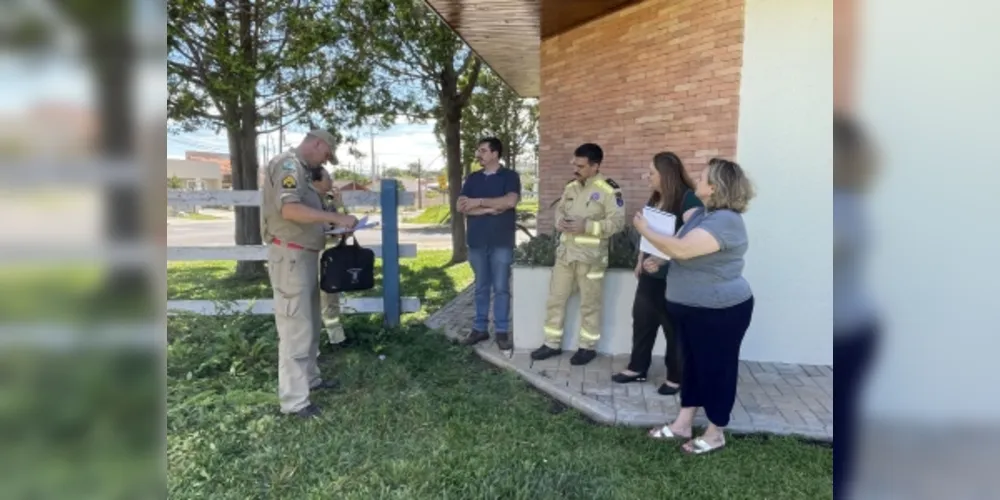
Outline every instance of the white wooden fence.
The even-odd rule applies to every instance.
[[[167,261],[196,261],[219,260],[244,261],[263,261],[267,259],[266,245],[235,245],[233,246],[167,247]],[[261,198],[260,191],[205,190],[201,191],[168,190],[168,205],[177,208],[204,205],[229,206],[259,206]],[[230,301],[192,300],[168,300],[167,307],[169,315],[183,311],[206,315],[246,312],[253,314],[273,314],[273,299],[250,299]],[[341,297],[341,310],[345,313],[381,313],[384,309],[384,297],[368,297],[346,298]],[[380,206],[380,193],[368,191],[343,191],[342,195],[346,206]],[[415,312],[420,310],[419,299],[412,297],[400,297],[400,312]],[[398,258],[416,257],[417,249],[416,244],[398,244]],[[413,204],[413,193],[398,192],[399,205]],[[376,257],[382,258],[382,245],[366,246],[375,252]]]

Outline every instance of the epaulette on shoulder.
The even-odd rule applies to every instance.
[[[606,179],[605,177],[605,182],[614,189],[620,189],[620,186],[612,179],[608,177]]]
[[[578,180],[575,178],[571,179],[564,185],[568,186],[572,184]]]

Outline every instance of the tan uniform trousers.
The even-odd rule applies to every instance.
[[[560,350],[563,333],[566,303],[575,288],[579,288],[581,296],[581,329],[579,335],[579,348],[593,349],[600,337],[603,281],[606,266],[599,266],[578,262],[567,262],[557,258],[553,268],[546,308],[546,319],[544,327],[546,346]]]
[[[338,293],[331,294],[321,291],[320,293],[322,312],[322,320],[324,328],[327,332],[330,344],[341,344],[346,338],[345,333],[341,323],[340,294]]]
[[[309,396],[310,388],[318,386],[322,382],[317,362],[321,324],[317,252],[288,248],[272,244],[268,246],[268,266],[270,279],[274,293],[274,310],[279,339],[278,393],[282,413],[291,413],[301,410],[310,404]]]

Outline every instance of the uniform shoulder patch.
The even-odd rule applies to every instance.
[[[281,165],[281,169],[286,172],[296,172],[298,168],[298,163],[292,158],[288,158],[283,161]]]
[[[610,178],[605,178],[605,182],[614,189],[620,189],[620,187],[614,180]]]
[[[615,194],[616,203],[618,207],[623,207],[624,205],[624,201],[622,195],[620,191],[617,191]]]
[[[282,179],[282,187],[286,189],[293,189],[297,187],[297,180],[294,174],[285,174]]]

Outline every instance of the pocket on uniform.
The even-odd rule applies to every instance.
[[[295,317],[301,308],[303,299],[303,295],[301,292],[293,294],[288,294],[279,290],[280,293],[275,295],[276,299],[275,308],[275,314],[287,317]]]
[[[284,255],[275,259],[275,267],[272,276],[272,285],[279,295],[287,298],[299,296],[303,294],[308,284],[302,275],[305,263],[300,261],[301,257]]]

